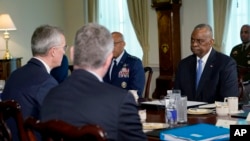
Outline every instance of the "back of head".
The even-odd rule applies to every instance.
[[[37,55],[41,56],[45,56],[50,48],[57,45],[61,44],[62,40],[61,36],[58,35],[64,35],[62,30],[57,27],[52,26],[48,25],[43,25],[36,28],[36,29],[33,34],[31,40],[31,44],[32,52],[33,56],[37,56]]]
[[[77,32],[75,37],[74,48],[74,55],[73,62],[74,66],[77,66],[83,68],[92,68],[96,69],[102,66],[107,58],[113,50],[113,40],[111,34],[108,30],[108,29],[101,25],[93,23],[89,23],[80,28]]]

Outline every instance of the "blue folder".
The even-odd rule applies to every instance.
[[[160,133],[160,140],[168,141],[169,140],[177,140],[182,141],[180,140],[191,141],[198,141],[225,140],[229,140],[230,135],[230,131],[228,128],[218,127],[214,125],[210,124],[202,123],[198,123],[200,124],[189,125],[181,127],[163,130]]]

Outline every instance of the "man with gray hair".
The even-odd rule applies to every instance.
[[[52,119],[60,119],[78,127],[88,124],[96,124],[102,127],[107,132],[108,140],[117,141],[142,141],[147,140],[145,135],[142,130],[142,125],[138,113],[137,105],[132,95],[127,91],[103,82],[103,77],[107,72],[113,56],[113,40],[110,32],[103,26],[93,23],[85,25],[78,30],[75,37],[74,47],[70,50],[73,61],[74,70],[70,76],[62,83],[52,89],[46,97],[42,106],[42,121],[46,121]]]
[[[54,67],[60,66],[63,56],[65,53],[65,38],[62,30],[57,27],[52,26],[48,25],[42,25],[35,30],[32,36],[31,41],[31,48],[33,56],[28,62],[27,64],[20,68],[14,71],[7,80],[2,96],[2,100],[15,99],[21,106],[21,108],[24,119],[30,116],[40,119],[40,108],[42,104],[44,98],[47,94],[50,89],[59,84],[50,74],[51,69],[56,68]],[[17,131],[15,125],[15,121],[9,121],[9,126],[10,126],[14,141],[18,141]]]

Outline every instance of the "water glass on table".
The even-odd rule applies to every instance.
[[[224,103],[228,103],[227,104],[229,108],[229,114],[237,113],[238,111],[238,97],[228,97],[224,98]]]
[[[181,90],[177,89],[173,89],[170,93],[171,93],[169,97],[175,101],[175,105],[177,113],[177,123],[186,123],[187,121],[187,96],[182,96],[181,94]]]
[[[177,123],[187,123],[187,96],[180,96],[179,99],[176,100],[177,118]]]

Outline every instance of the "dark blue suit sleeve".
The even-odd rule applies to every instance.
[[[122,137],[118,140],[123,141],[147,141],[146,136],[142,131],[142,125],[140,121],[140,117],[139,116],[138,111],[134,98],[131,94],[127,94],[123,102],[123,105],[121,106],[119,118],[120,118],[118,125],[119,130],[121,130],[117,133],[119,134],[118,137]]]
[[[134,64],[133,68],[132,70],[131,68],[132,72],[130,72],[130,76],[128,77],[130,77],[129,82],[130,80],[129,84],[130,84],[128,87],[129,90],[138,90],[138,92],[137,92],[139,97],[141,97],[144,89],[145,81],[145,74],[143,66],[141,61],[139,60],[137,60]]]
[[[238,87],[237,70],[237,67],[236,62],[232,59],[230,59],[230,60],[226,65],[224,69],[221,74],[220,92],[220,94],[223,98],[225,97],[236,96],[238,97],[239,96]]]

